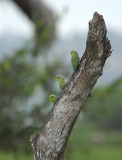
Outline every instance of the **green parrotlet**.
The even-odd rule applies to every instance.
[[[49,96],[49,100],[53,103],[55,103],[57,97],[55,95],[51,94]]]
[[[56,75],[56,79],[59,84],[60,89],[63,90],[63,89],[67,82],[65,81],[63,76],[62,75],[58,75],[57,77]]]
[[[80,60],[79,56],[77,52],[77,51],[72,50],[71,53],[71,61],[73,69],[74,73],[75,72],[79,64]]]

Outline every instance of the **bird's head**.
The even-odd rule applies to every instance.
[[[51,100],[53,100],[57,97],[55,95],[51,94],[50,93],[49,98]]]
[[[76,55],[74,54],[78,54],[77,51],[73,50],[71,52],[71,56]]]
[[[57,75],[59,76],[56,76],[56,80],[59,82],[63,77],[61,75]]]

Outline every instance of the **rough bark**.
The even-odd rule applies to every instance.
[[[107,58],[111,55],[111,47],[110,42],[106,36],[107,31],[103,17],[103,16],[95,12],[93,16],[93,18],[89,23],[89,29],[86,46],[86,49],[81,60],[78,68],[76,72],[73,74],[63,90],[58,97],[50,114],[47,121],[42,130],[35,134],[30,137],[30,139],[34,154],[34,159],[37,160],[62,160],[63,158],[64,152],[66,145],[74,124],[83,106],[90,94],[98,78],[102,75],[103,69],[103,67]]]

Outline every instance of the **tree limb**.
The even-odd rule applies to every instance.
[[[110,42],[106,36],[107,31],[103,17],[103,16],[95,12],[93,16],[93,18],[89,23],[89,29],[86,46],[86,49],[82,58],[80,62],[80,64],[76,72],[73,74],[63,90],[58,97],[50,114],[46,123],[41,131],[31,136],[30,139],[34,154],[34,159],[37,160],[62,160],[63,158],[65,148],[70,134],[72,130],[74,124],[82,108],[93,88],[98,79],[102,74],[103,67],[106,60],[111,54],[111,46]]]
[[[36,33],[37,31],[37,36],[39,36],[40,32],[44,30],[44,28],[49,27],[53,28],[52,29],[50,35],[48,35],[49,40],[53,38],[55,34],[54,31],[55,27],[54,29],[54,16],[52,10],[47,7],[44,3],[43,1],[39,0],[13,0],[19,7],[29,18],[35,25]],[[42,21],[41,25],[37,23],[40,21]]]

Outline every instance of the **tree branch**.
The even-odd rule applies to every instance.
[[[95,12],[93,16],[93,18],[89,23],[89,29],[86,46],[86,49],[82,58],[80,62],[80,64],[76,72],[73,74],[63,90],[58,97],[50,114],[46,123],[41,131],[31,136],[30,139],[34,154],[35,160],[62,160],[65,148],[70,134],[72,130],[74,124],[82,108],[93,88],[98,79],[102,74],[103,67],[106,60],[111,54],[111,47],[110,42],[106,36],[107,31],[106,28],[104,20],[102,16],[96,12]]]
[[[13,0],[19,7],[29,18],[35,25],[36,33],[37,31],[37,36],[39,36],[40,32],[44,30],[44,28],[49,27],[53,28],[52,29],[50,35],[47,36],[49,36],[49,40],[53,38],[55,34],[54,31],[55,27],[54,26],[54,15],[51,9],[50,9],[45,5],[43,1],[39,0]],[[42,25],[38,24],[38,21],[42,21]]]

